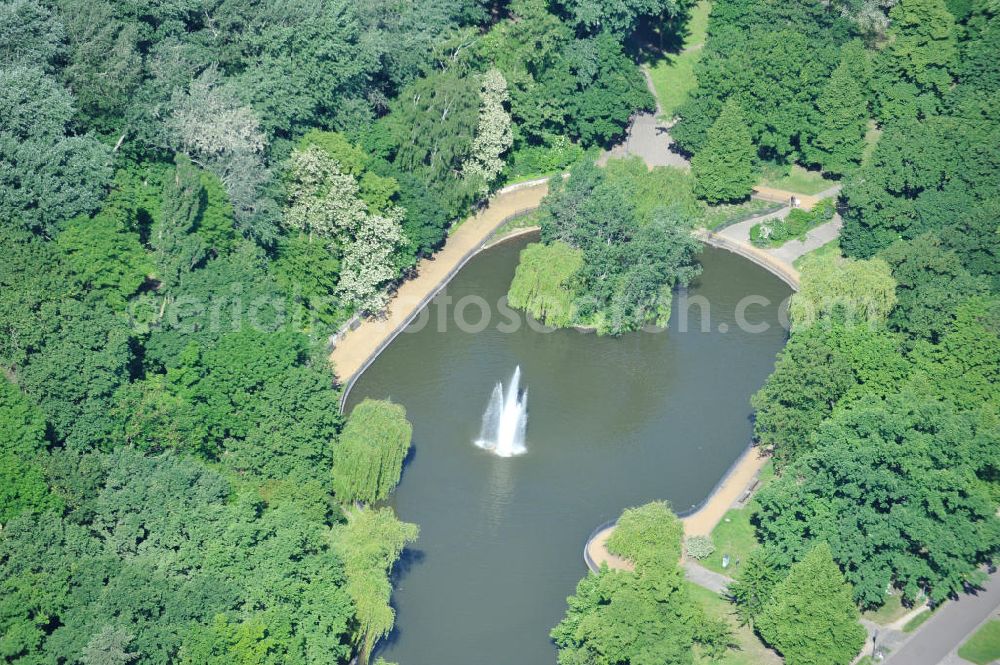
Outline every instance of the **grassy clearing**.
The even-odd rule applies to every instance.
[[[928,609],[920,613],[906,623],[903,627],[903,632],[908,633],[914,632],[916,630],[932,616],[933,610]]]
[[[968,640],[958,650],[958,656],[979,665],[987,665],[1000,659],[1000,619],[991,619],[986,623]]]
[[[711,3],[707,0],[701,0],[692,9],[687,27],[688,31],[684,41],[684,48],[689,49],[703,45],[707,35],[707,31],[709,16],[711,9]]]
[[[694,67],[701,55],[701,47],[705,41],[711,4],[708,0],[701,0],[692,10],[687,26],[688,32],[684,39],[683,50],[679,53],[666,55],[654,63],[649,64],[648,69],[655,93],[661,107],[663,119],[672,119],[678,108],[687,100],[690,93],[697,85]]]
[[[903,605],[901,601],[901,596],[897,594],[887,596],[885,604],[876,610],[863,612],[862,616],[867,619],[881,625],[887,625],[902,617],[912,609]]]
[[[871,121],[866,132],[865,139],[865,147],[862,156],[862,165],[866,164],[870,161],[882,132],[877,126],[874,121]]]
[[[716,549],[712,554],[698,563],[713,571],[732,577],[736,577],[750,552],[760,546],[755,537],[755,530],[750,520],[757,508],[756,500],[752,499],[742,508],[730,509],[712,531],[711,537]],[[774,478],[773,463],[769,462],[761,469],[758,489]],[[726,554],[730,555],[730,562],[727,568],[722,568],[722,557]]]
[[[780,665],[782,659],[762,643],[749,627],[739,625],[732,611],[732,607],[728,601],[711,591],[688,582],[690,597],[700,604],[710,616],[722,618],[728,621],[733,628],[735,641],[740,648],[728,651],[724,657],[718,660],[713,660],[702,654],[696,653],[695,664],[701,665]]]
[[[712,554],[699,562],[703,566],[713,571],[733,577],[737,575],[745,561],[748,554],[759,546],[754,535],[754,528],[750,521],[753,511],[753,502],[742,509],[730,509],[712,532],[711,537],[716,549]],[[722,568],[722,557],[727,554],[731,557],[728,568]]]
[[[649,67],[649,73],[653,84],[654,90],[662,111],[662,118],[668,120],[674,117],[678,109],[688,98],[691,92],[697,86],[697,81],[694,71],[694,66],[700,56],[700,50],[682,52],[677,55],[669,55]]]
[[[816,249],[801,256],[792,263],[796,269],[801,269],[803,261],[808,257],[825,257],[829,255],[843,256],[841,250],[839,243],[839,239],[836,238]]]
[[[778,210],[784,207],[783,203],[765,201],[758,199],[751,199],[745,202],[736,204],[724,204],[707,207],[698,223],[698,225],[713,231],[717,231],[755,216],[767,214]]]
[[[766,186],[807,195],[815,195],[836,184],[836,181],[824,178],[821,172],[806,169],[798,165],[784,165],[773,163],[764,163],[762,171],[762,184]]]

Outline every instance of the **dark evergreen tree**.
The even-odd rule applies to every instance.
[[[719,117],[709,130],[706,142],[693,158],[691,164],[692,172],[695,178],[695,194],[711,203],[740,200],[747,197],[756,181],[755,160],[755,151],[742,109],[736,100],[730,100],[725,105]]]

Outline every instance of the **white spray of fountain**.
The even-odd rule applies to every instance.
[[[478,447],[488,450],[501,457],[510,457],[526,453],[525,434],[527,419],[527,389],[521,394],[519,390],[520,369],[518,365],[514,372],[505,395],[501,381],[497,383],[483,417],[482,429],[479,438],[475,443]]]

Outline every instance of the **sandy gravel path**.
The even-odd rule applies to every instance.
[[[432,256],[421,260],[417,265],[415,278],[405,281],[392,297],[385,315],[378,319],[366,319],[336,342],[330,356],[335,372],[342,383],[347,384],[361,372],[378,354],[419,312],[422,306],[442,289],[458,269],[483,247],[493,233],[511,216],[537,208],[543,198],[548,192],[548,179],[511,186],[499,191],[482,210],[462,223],[448,238],[444,247]]]

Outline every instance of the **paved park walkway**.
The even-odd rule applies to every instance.
[[[955,657],[954,652],[980,625],[994,614],[1000,606],[1000,571],[991,574],[983,589],[973,594],[963,594],[959,600],[947,602],[903,644],[892,652],[886,661],[886,665],[934,665],[945,662],[965,662]]]
[[[759,455],[756,447],[749,447],[729,470],[726,475],[703,505],[693,513],[681,519],[686,537],[698,535],[709,535],[728,510],[741,501],[746,492],[755,482],[768,458]],[[614,529],[613,525],[594,535],[585,546],[588,557],[598,568],[602,562],[614,569],[633,570],[631,562],[610,554],[606,548],[606,542]]]
[[[447,239],[445,246],[433,256],[422,259],[416,266],[416,276],[402,283],[391,299],[383,317],[362,320],[334,343],[330,359],[341,382],[348,385],[419,312],[424,305],[439,292],[462,266],[481,249],[499,227],[512,216],[535,209],[548,192],[548,178],[512,186],[499,191],[484,208],[461,224]]]
[[[690,163],[685,157],[671,150],[673,142],[669,132],[670,126],[661,119],[663,112],[658,98],[655,113],[645,112],[634,115],[627,131],[625,140],[612,148],[603,152],[598,159],[597,164],[604,167],[610,159],[631,156],[640,157],[650,169],[659,166],[671,166],[687,170],[690,169]],[[643,66],[641,69],[649,89],[656,98],[655,90],[648,70]]]

